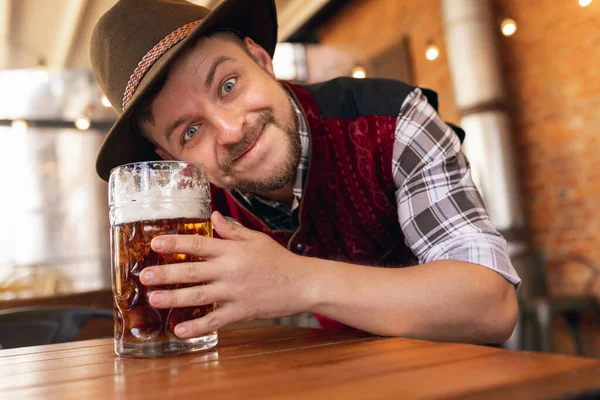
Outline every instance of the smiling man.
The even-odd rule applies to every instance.
[[[156,95],[147,97],[136,114],[136,121],[143,135],[156,145],[156,153],[165,159],[175,159],[202,164],[212,182],[217,186],[272,196],[275,192],[292,200],[291,183],[296,174],[301,148],[297,118],[289,96],[273,76],[270,55],[249,37],[242,40],[233,32],[217,32],[208,37],[202,38],[171,65],[168,74],[163,75],[153,89]]]
[[[213,225],[220,238],[179,235],[154,238],[152,249],[165,253],[189,253],[204,257],[204,262],[146,268],[140,277],[144,285],[209,282],[205,285],[151,293],[151,305],[166,308],[219,303],[219,308],[207,316],[177,325],[176,334],[185,339],[240,321],[274,318],[305,312],[314,313],[324,328],[341,329],[352,327],[376,334],[479,343],[499,343],[510,337],[518,314],[515,290],[520,281],[508,257],[504,238],[493,228],[470,176],[469,164],[460,150],[459,130],[444,123],[437,114],[435,93],[396,81],[342,78],[303,87],[275,80],[272,60],[277,34],[276,12],[272,0],[226,0],[213,11],[180,0],[121,0],[97,23],[92,42],[92,61],[98,81],[120,115],[102,147],[97,160],[97,173],[106,180],[112,167],[125,163],[161,159],[181,160],[202,165],[212,185]],[[243,228],[224,219],[223,215],[239,220]]]

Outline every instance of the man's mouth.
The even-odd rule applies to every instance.
[[[259,133],[256,137],[241,154],[236,157],[233,161],[233,163],[235,163],[245,156],[246,154],[252,150],[261,136],[263,132],[266,125],[267,124],[263,125]]]

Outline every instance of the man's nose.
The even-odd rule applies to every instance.
[[[243,116],[238,113],[232,112],[234,111],[224,110],[213,111],[212,118],[212,123],[216,130],[217,143],[220,145],[225,146],[237,143],[241,141],[243,137],[243,127],[244,121]]]

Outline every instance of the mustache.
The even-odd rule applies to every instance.
[[[270,123],[275,124],[275,118],[273,112],[269,110],[265,110],[260,113],[258,118],[252,125],[247,127],[244,133],[242,140],[229,146],[227,154],[218,164],[221,170],[227,173],[230,172],[236,160],[243,155],[256,140],[262,131],[264,126]]]

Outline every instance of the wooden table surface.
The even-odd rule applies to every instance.
[[[371,399],[454,398],[518,399],[555,398],[560,394],[576,394],[600,388],[600,360],[537,353],[515,352],[484,346],[438,343],[408,339],[375,337],[364,334],[272,326],[252,326],[224,329],[219,332],[220,342],[217,348],[209,352],[163,358],[147,359],[120,358],[114,355],[112,338],[0,351],[0,399],[84,399],[169,399],[326,398],[330,399],[359,398]]]

